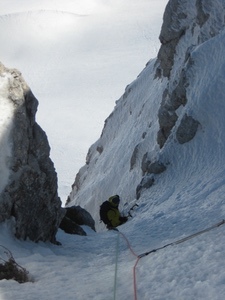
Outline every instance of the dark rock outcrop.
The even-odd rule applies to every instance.
[[[179,118],[177,111],[179,108],[186,105],[188,100],[186,94],[186,90],[189,85],[187,73],[192,66],[192,62],[191,53],[195,47],[203,43],[219,33],[224,26],[224,9],[222,1],[217,3],[211,0],[207,1],[199,0],[193,1],[193,10],[188,9],[189,2],[184,0],[170,0],[167,5],[164,13],[162,26],[160,36],[161,46],[157,58],[157,67],[155,76],[160,78],[167,77],[169,81],[166,89],[163,95],[161,105],[158,114],[160,128],[158,132],[157,139],[158,145],[162,148],[170,135]],[[195,137],[188,132],[184,133],[184,126],[182,125],[182,143],[190,141],[189,137]],[[181,139],[180,128],[176,134],[179,143]],[[212,9],[216,11],[217,19],[215,20],[212,13]],[[196,129],[197,123],[191,124]],[[190,46],[187,48],[187,39]],[[193,129],[192,134],[197,132]],[[186,125],[185,128],[189,130]]]
[[[183,144],[191,140],[195,135],[197,131],[199,124],[199,122],[197,121],[192,117],[185,114],[181,121],[176,133],[176,137],[179,143],[182,144]]]
[[[156,160],[152,162],[148,157],[148,153],[145,153],[142,159],[142,163],[141,166],[143,174],[159,174],[165,171],[166,170],[166,166],[161,162],[162,161]]]
[[[165,77],[170,77],[170,73],[174,63],[174,59],[176,52],[176,47],[181,37],[184,35],[188,25],[186,21],[187,19],[187,14],[185,10],[185,5],[184,1],[180,0],[172,0],[174,1],[169,1],[166,7],[163,18],[163,22],[161,32],[159,38],[162,45],[160,48],[158,55],[158,59],[160,63],[161,70],[160,74]]]
[[[3,148],[9,147],[5,156],[6,164],[4,176],[4,183],[1,187],[0,194],[0,222],[1,222],[11,217],[15,217],[15,234],[17,238],[24,239],[28,238],[35,242],[42,241],[47,241],[56,242],[55,236],[59,225],[65,213],[61,207],[61,202],[57,192],[57,175],[55,171],[53,163],[50,158],[50,149],[46,134],[35,121],[35,115],[37,110],[38,102],[20,74],[17,70],[5,68],[0,62],[0,76],[2,97],[0,101],[4,101],[11,112],[10,126],[6,128],[8,131],[3,145],[3,136],[0,142]]]
[[[65,216],[62,220],[59,227],[64,231],[69,234],[74,234],[84,236],[86,236],[86,232],[75,222],[71,219]]]
[[[66,213],[60,224],[60,228],[66,232],[66,233],[82,235],[86,235],[86,232],[79,226],[83,225],[88,225],[91,229],[95,231],[95,222],[90,214],[84,209],[79,206],[71,206],[73,207],[69,207],[65,208]]]
[[[143,190],[148,189],[154,184],[155,180],[153,174],[149,174],[145,176],[144,176],[141,181],[139,185],[137,186],[136,191],[136,198],[139,199]]]

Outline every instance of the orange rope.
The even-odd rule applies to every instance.
[[[129,241],[123,233],[119,231],[120,234],[122,235],[126,242],[128,247],[133,255],[137,258],[135,264],[133,268],[133,280],[134,296],[134,300],[137,300],[137,291],[136,276],[136,267],[141,257],[138,256],[134,251],[131,246]]]
[[[202,234],[211,230],[224,224],[225,224],[225,220],[223,218],[223,220],[216,224],[210,227],[196,233],[188,236],[184,238],[171,243],[167,244],[163,246],[152,250],[138,255],[134,252],[130,244],[128,239],[126,237],[122,232],[118,231],[123,237],[126,241],[127,245],[131,252],[136,258],[136,260],[135,264],[133,268],[133,277],[134,295],[134,299],[137,300],[137,292],[136,273],[136,268],[139,261],[142,257],[149,255],[149,254],[165,248],[169,246],[177,245],[197,236],[198,235]]]
[[[137,300],[137,291],[136,276],[136,267],[140,259],[140,257],[137,257],[136,263],[135,264],[133,268],[133,280],[134,294],[134,299]]]
[[[138,257],[138,256],[133,250],[128,240],[124,234],[122,232],[118,231],[123,237],[126,241],[129,249],[130,249],[131,253],[136,257]]]

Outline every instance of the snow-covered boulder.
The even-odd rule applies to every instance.
[[[0,158],[1,165],[0,174],[0,222],[14,216],[15,222],[15,234],[17,238],[26,239],[28,238],[34,241],[48,241],[55,242],[55,236],[60,222],[65,212],[61,209],[61,202],[57,192],[57,175],[55,171],[53,163],[50,158],[50,149],[46,134],[35,121],[35,115],[37,110],[38,102],[25,82],[20,73],[14,69],[7,69],[0,62],[0,149],[1,147]]]

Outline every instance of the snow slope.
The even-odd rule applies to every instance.
[[[120,131],[116,126],[111,126],[111,130],[104,133],[104,145],[99,145],[99,139],[90,150],[89,155],[94,154],[100,169],[107,171],[114,158],[115,150],[120,154],[121,165],[117,169],[122,170],[129,161],[126,155],[126,150],[136,134],[141,137],[146,130],[140,117],[148,119],[148,137],[143,140],[136,163],[140,164],[139,158],[147,145],[151,149],[152,156],[157,155],[167,166],[166,172],[156,176],[156,184],[144,192],[138,201],[139,206],[133,213],[133,218],[118,228],[127,238],[133,251],[139,255],[181,239],[211,226],[225,219],[225,207],[224,194],[225,190],[224,143],[225,122],[224,117],[225,106],[224,97],[224,71],[225,55],[223,49],[225,34],[224,28],[219,34],[194,49],[191,53],[193,63],[188,74],[190,85],[187,91],[188,104],[179,110],[180,117],[187,112],[197,118],[201,124],[194,139],[183,145],[178,144],[175,137],[175,129],[165,146],[160,151],[155,143],[158,127],[156,118],[160,97],[167,83],[167,79],[153,80],[154,59],[127,90],[126,105],[128,109],[123,109],[123,101],[119,101],[113,116],[108,119],[109,124],[113,125],[112,118],[120,125]],[[13,281],[0,280],[0,296],[2,300],[27,299],[52,299],[101,300],[110,299],[127,300],[134,299],[133,268],[138,259],[131,252],[123,235],[119,235],[119,246],[116,232],[102,230],[96,233],[89,230],[86,237],[68,235],[59,230],[57,237],[62,246],[41,243],[35,244],[28,241],[24,242],[16,240],[11,233],[11,222],[0,224],[0,243],[11,250],[17,262],[29,271],[34,282],[21,285]],[[225,295],[224,255],[225,247],[224,232],[225,224],[217,228],[179,244],[174,244],[143,257],[139,260],[136,269],[136,281],[137,299],[142,300],[181,300],[205,299],[223,300]],[[134,168],[127,182],[124,172],[118,172],[119,175],[112,174],[110,185],[104,179],[106,173],[92,171],[92,189],[86,186],[83,192],[90,196],[92,190],[97,195],[95,181],[102,179],[100,193],[112,193],[111,186],[117,187],[120,193],[129,196],[122,201],[134,200],[134,190],[139,177]],[[95,150],[97,145],[106,147],[106,144],[111,145],[108,158],[100,160],[99,155]],[[94,216],[99,204],[92,201],[88,206]],[[152,101],[152,112],[147,111],[146,106],[147,101]],[[126,140],[127,148],[120,146],[125,136],[131,137]],[[122,175],[122,181],[128,183],[123,187],[120,183]],[[123,123],[120,116],[124,114]],[[82,198],[89,200],[91,197]],[[136,141],[140,142],[139,136]]]
[[[28,269],[34,282],[20,284],[12,280],[6,280],[0,281],[1,300],[17,300],[60,299],[76,300],[91,299],[99,300],[112,299],[128,300],[134,299],[133,270],[136,258],[127,247],[127,243],[121,235],[119,239],[117,272],[115,273],[117,248],[117,232],[106,232],[98,234],[91,233],[86,237],[67,235],[59,231],[58,238],[64,246],[56,246],[49,244],[25,242],[20,242],[12,237],[6,224],[1,224],[1,242],[11,250],[17,262]],[[222,226],[182,244],[169,247],[158,251],[140,259],[136,269],[136,277],[137,299],[147,300],[152,299],[178,299],[189,300],[194,299],[223,300],[225,290],[224,279],[224,228]],[[162,240],[158,236],[164,229],[167,236],[171,236],[171,227],[167,229],[158,227],[158,231],[153,233],[154,228],[143,227],[139,234],[132,232],[126,224],[121,229],[129,238],[134,251],[138,254],[154,249],[157,243],[163,245],[170,239]],[[177,228],[175,233],[182,235],[182,230],[174,224],[174,229]],[[180,220],[179,214],[176,219]],[[146,243],[142,246],[144,239]],[[116,293],[114,290],[116,285]]]
[[[51,157],[55,165],[59,181],[59,194],[63,203],[66,201],[76,174],[81,166],[85,163],[85,157],[89,147],[99,136],[105,120],[112,110],[116,101],[123,92],[126,85],[134,79],[143,68],[150,57],[155,57],[159,46],[158,36],[162,22],[162,16],[167,0],[115,1],[89,0],[67,0],[63,1],[55,0],[48,1],[2,0],[0,6],[0,59],[6,67],[19,69],[39,102],[37,121],[46,132],[51,146]]]
[[[71,201],[69,205],[78,204],[90,211],[97,223],[99,218],[98,213],[98,208],[102,201],[114,194],[119,194],[122,198],[121,208],[127,202],[135,202],[136,194],[136,189],[142,178],[142,159],[147,152],[149,161],[159,161],[168,167],[166,172],[155,176],[155,185],[140,198],[146,197],[157,210],[163,206],[168,211],[170,207],[174,211],[178,200],[182,199],[181,207],[186,207],[192,200],[193,196],[191,192],[193,188],[198,189],[199,180],[208,190],[215,181],[215,177],[219,179],[218,185],[222,195],[224,191],[223,184],[224,164],[224,118],[217,117],[224,108],[223,95],[224,69],[223,69],[225,58],[223,50],[224,40],[224,26],[221,7],[225,7],[222,0],[214,3],[215,9],[210,10],[208,3],[203,7],[211,16],[203,27],[193,25],[197,24],[194,19],[196,12],[191,10],[194,2],[183,2],[185,10],[190,13],[184,21],[188,24],[185,34],[178,43],[172,71],[170,81],[166,78],[155,78],[156,68],[156,60],[151,60],[135,81],[128,86],[124,94],[119,100],[114,110],[107,120],[100,138],[90,147],[86,165],[81,168],[70,195]],[[166,88],[171,89],[177,84],[182,69],[185,73],[187,87],[186,92],[187,104],[178,108],[177,113],[179,117],[164,147],[160,150],[157,141],[157,134],[159,129],[158,112]],[[191,116],[200,123],[196,136],[193,140],[183,145],[178,143],[176,136],[176,132],[184,115]],[[217,202],[211,203],[214,196],[213,189],[204,201],[204,205],[198,209],[204,209],[207,200],[223,214],[221,207]],[[193,200],[193,211],[191,204],[189,208],[190,212],[188,219],[199,204]],[[202,197],[195,193],[195,198],[202,202]],[[97,224],[99,230],[105,227]],[[205,190],[198,193],[203,196]],[[131,164],[132,156],[135,158]],[[190,58],[184,58],[188,54]]]

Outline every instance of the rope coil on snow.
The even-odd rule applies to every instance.
[[[128,239],[127,238],[122,232],[118,231],[118,237],[120,233],[123,237],[127,243],[128,247],[133,255],[136,257],[136,261],[133,268],[133,278],[134,296],[134,300],[137,300],[137,293],[136,274],[136,268],[138,263],[141,258],[157,251],[165,248],[169,246],[177,245],[193,238],[204,233],[209,231],[222,225],[225,224],[225,220],[224,219],[218,223],[214,224],[214,225],[203,230],[195,233],[179,240],[170,243],[163,246],[138,255],[135,253],[130,244]],[[118,256],[117,259],[118,261]],[[116,271],[117,273],[117,268]]]

